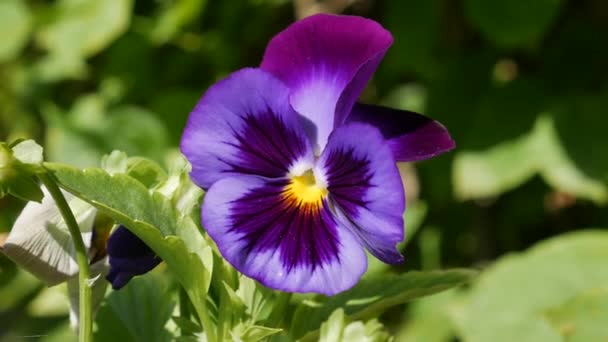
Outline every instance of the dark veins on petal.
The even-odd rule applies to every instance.
[[[223,142],[238,149],[239,154],[236,160],[222,159],[229,167],[231,171],[247,174],[253,174],[272,178],[283,177],[287,174],[292,163],[297,160],[306,153],[306,139],[288,127],[279,116],[272,113],[268,108],[266,113],[255,116],[250,114],[243,118],[244,123],[241,129],[232,127],[233,135],[236,139],[236,142],[227,141]]]
[[[115,290],[119,289],[126,285],[130,279],[137,275],[145,274],[157,266],[162,260],[140,239],[123,226],[119,226],[110,236],[107,243],[107,250],[109,258],[110,270],[106,278],[110,282]]]
[[[234,202],[231,211],[232,229],[244,234],[242,239],[246,241],[246,248],[244,255],[252,253],[270,251],[280,251],[283,265],[287,272],[298,266],[306,267],[312,270],[318,267],[338,259],[338,240],[335,222],[326,201],[320,201],[316,203],[301,203],[284,190],[290,180],[277,180],[272,181],[262,188],[255,189]]]
[[[338,149],[330,151],[327,160],[326,170],[329,195],[333,203],[337,204],[350,218],[357,214],[359,208],[366,207],[368,203],[365,199],[368,190],[372,187],[371,180],[373,174],[370,167],[370,162],[365,159],[357,158],[354,154],[352,149]]]

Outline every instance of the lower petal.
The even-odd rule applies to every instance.
[[[336,129],[331,135],[327,146],[320,158],[320,173],[325,175],[330,201],[334,204],[336,215],[340,221],[349,226],[369,251],[381,260],[388,263],[398,263],[404,259],[394,246],[403,240],[403,213],[405,205],[405,196],[400,176],[391,152],[377,128],[364,124],[348,124]]]
[[[347,119],[348,122],[355,122],[366,123],[378,128],[388,143],[393,153],[395,160],[399,162],[409,162],[427,159],[438,155],[453,149],[455,145],[446,128],[440,123],[422,115],[412,112],[377,106],[361,104],[357,103],[354,107],[350,115]]]
[[[202,210],[202,219],[204,227],[216,243],[221,253],[237,270],[271,288],[293,292],[313,292],[332,295],[352,287],[358,280],[367,267],[365,254],[358,240],[349,230],[338,224],[326,201],[302,204],[285,195],[289,183],[288,179],[271,180],[253,176],[238,176],[219,180],[207,192]]]

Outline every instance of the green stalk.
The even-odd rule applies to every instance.
[[[53,198],[68,228],[74,244],[79,271],[79,342],[92,342],[92,321],[91,288],[89,284],[90,272],[87,251],[77,222],[66,200],[54,179],[48,172],[40,172],[38,176]]]

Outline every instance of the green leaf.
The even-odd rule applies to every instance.
[[[43,108],[48,127],[48,131],[45,144],[48,160],[67,163],[83,167],[97,166],[102,156],[114,150],[124,151],[129,155],[136,155],[162,161],[168,148],[168,138],[166,129],[158,118],[152,113],[136,106],[124,105],[108,111],[106,101],[98,95],[85,95],[77,99],[67,114],[52,105]]]
[[[182,27],[188,24],[194,20],[204,8],[206,4],[207,0],[178,0],[172,2],[172,5],[168,8],[164,8],[161,12],[161,14],[151,33],[152,40],[157,43],[163,43],[174,37]]]
[[[324,342],[341,341],[344,328],[345,324],[345,317],[343,309],[336,309],[325,322],[321,325],[320,332],[319,342]]]
[[[99,130],[105,145],[125,152],[130,155],[135,155],[148,157],[160,161],[164,157],[168,144],[168,138],[166,129],[160,121],[150,112],[141,108],[133,106],[122,106],[110,112]]]
[[[236,292],[237,295],[241,300],[245,307],[245,312],[250,319],[254,323],[265,320],[269,316],[272,311],[274,302],[273,298],[274,292],[271,290],[259,284],[254,280],[248,277],[241,275],[239,278],[239,286]]]
[[[381,323],[380,323],[375,319],[369,321],[365,324],[359,321],[348,323],[344,314],[344,309],[336,309],[331,315],[328,320],[321,325],[319,342],[380,342],[391,341],[390,336],[385,330]]]
[[[46,26],[42,27],[38,37],[38,43],[53,54],[89,57],[101,51],[125,31],[129,24],[132,5],[132,0],[97,1],[93,0],[62,0],[56,5],[54,18]]]
[[[562,341],[562,337],[543,316],[542,312],[561,304],[583,291],[608,285],[608,270],[605,266],[608,255],[608,231],[591,230],[562,235],[540,243],[528,251],[504,257],[482,273],[473,286],[467,299],[457,315],[452,315],[458,329],[460,338],[469,342],[484,341],[534,341],[555,342]]]
[[[408,320],[404,320],[400,328],[395,334],[395,341],[445,342],[454,340],[455,335],[454,326],[448,313],[455,310],[462,299],[462,291],[456,290],[448,290],[436,295],[423,298],[415,302],[408,306],[407,315]]]
[[[99,311],[96,320],[98,328],[95,334],[95,340],[104,341],[118,340],[123,341],[148,341],[152,342],[171,341],[173,336],[164,328],[170,318],[175,303],[172,297],[172,293],[161,277],[152,273],[144,276],[134,278],[123,288],[119,291],[113,291],[106,299]]]
[[[39,168],[39,164],[24,164],[17,158],[22,158],[26,161],[34,161],[38,158],[32,150],[32,141],[27,141],[17,145],[19,156],[16,156],[8,144],[0,142],[0,198],[10,194],[26,201],[42,202],[43,194],[35,178],[34,174]]]
[[[0,2],[0,40],[3,44],[0,44],[0,63],[8,61],[18,56],[22,49],[27,43],[32,26],[31,15],[25,2],[21,0],[4,0]]]
[[[254,325],[239,324],[235,327],[231,333],[232,335],[232,340],[236,342],[254,342],[261,341],[268,337],[278,333],[282,331],[282,329],[272,328],[262,326]]]
[[[293,338],[300,338],[306,334],[306,338],[314,338],[317,334],[321,323],[326,320],[335,309],[342,307],[351,320],[364,320],[376,316],[390,307],[404,303],[414,299],[440,292],[447,289],[461,285],[469,281],[477,273],[471,270],[457,270],[422,272],[410,272],[399,275],[388,275],[362,280],[352,289],[332,297],[319,298],[316,302],[305,301],[297,308],[293,318],[290,333]]]
[[[103,156],[101,160],[101,167],[107,172],[112,175],[122,173],[126,173],[127,169],[127,154],[123,152],[119,151],[113,151],[108,155]]]
[[[499,46],[508,48],[519,47],[524,47],[530,44],[538,42],[556,18],[563,2],[562,0],[537,0],[533,1],[521,0],[513,0],[496,2],[483,0],[465,0],[465,13],[473,25],[489,40]]]
[[[189,216],[183,216],[173,207],[168,199],[159,193],[152,193],[139,181],[127,175],[119,174],[112,176],[100,169],[90,169],[82,170],[59,164],[48,163],[44,164],[53,174],[63,188],[95,206],[102,212],[125,226],[146,243],[169,267],[186,291],[202,321],[205,329],[211,329],[205,306],[213,265],[211,249],[197,227]]]
[[[608,201],[608,187],[601,182],[589,177],[578,169],[566,153],[555,131],[553,121],[550,116],[544,115],[539,117],[532,132],[514,140],[504,142],[482,152],[460,152],[454,160],[453,173],[455,192],[460,199],[482,198],[496,196],[513,189],[527,181],[538,173],[551,185],[559,190],[600,203]]]
[[[605,109],[608,105],[608,91],[594,96],[581,96],[570,99],[554,114],[556,135],[562,142],[568,157],[574,161],[577,167],[588,176],[608,184],[608,153],[604,153],[608,148],[608,141],[605,137],[605,128],[608,122],[603,114]]]
[[[558,307],[552,309],[546,314],[551,323],[561,334],[564,342],[608,341],[608,331],[606,328],[608,325],[608,288],[595,289],[579,294]]]
[[[198,333],[202,332],[202,327],[197,323],[189,319],[182,317],[177,316],[173,316],[172,319],[180,329],[183,335],[184,334],[191,334]]]
[[[43,160],[43,148],[39,145],[33,140],[25,140],[12,147],[15,158],[19,160],[21,163],[39,165]]]
[[[126,173],[130,176],[136,179],[148,188],[152,188],[156,186],[161,182],[167,179],[167,175],[165,171],[155,162],[145,158],[139,157],[132,157],[127,159],[127,169]]]

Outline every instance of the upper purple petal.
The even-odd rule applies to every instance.
[[[299,123],[296,114],[288,103],[289,90],[283,83],[270,74],[260,69],[243,69],[210,87],[191,113],[181,141],[181,150],[192,165],[191,176],[195,183],[205,189],[209,188],[216,180],[235,174],[249,174],[267,177],[284,177],[294,163],[303,159],[312,160],[313,156],[309,141]]]
[[[291,91],[290,101],[295,110],[303,116],[304,121],[308,123],[307,132],[318,150],[322,150],[332,129],[343,123],[360,94],[393,41],[391,34],[375,21],[355,16],[342,16],[323,14],[318,14],[296,22],[274,37],[267,46],[261,68],[270,72],[287,84]]]
[[[405,195],[400,175],[390,150],[386,144],[378,129],[366,124],[353,123],[341,126],[333,132],[324,151],[319,160],[322,171],[326,176],[330,199],[339,218],[352,229],[369,251],[381,260],[388,263],[397,263],[404,259],[396,248],[396,244],[402,241],[404,236],[403,214],[405,207]]]
[[[119,226],[109,237],[106,247],[109,259],[110,270],[106,278],[112,285],[115,290],[119,289],[126,285],[130,279],[137,275],[145,274],[157,266],[162,260],[139,238],[123,226]]]
[[[207,192],[202,210],[202,221],[207,231],[216,243],[221,253],[237,270],[271,288],[293,292],[314,292],[332,295],[352,287],[359,279],[367,266],[366,256],[358,240],[349,229],[338,223],[325,200],[316,204],[303,205],[286,194],[286,188],[289,183],[288,178],[275,180],[252,176],[236,176],[217,181]]]
[[[346,122],[358,122],[370,124],[379,129],[391,148],[395,160],[399,162],[411,162],[431,158],[455,148],[455,143],[444,126],[440,123],[422,115],[413,112],[357,103],[348,118]]]

